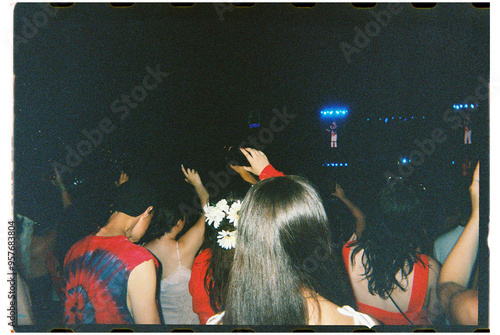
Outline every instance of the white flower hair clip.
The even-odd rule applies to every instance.
[[[220,246],[225,249],[229,249],[234,248],[236,244],[237,229],[239,218],[239,212],[241,208],[241,201],[239,200],[234,202],[229,206],[226,199],[222,199],[215,205],[206,204],[203,208],[208,225],[213,225],[217,230],[225,218],[236,229],[230,230],[222,230],[218,232],[217,241]]]

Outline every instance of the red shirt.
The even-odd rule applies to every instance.
[[[63,272],[63,276],[65,284],[65,300],[64,323],[69,324],[133,324],[134,320],[127,306],[127,289],[129,276],[136,266],[153,259],[157,269],[158,263],[155,257],[146,249],[134,244],[124,235],[106,237],[90,235],[75,244],[69,251],[65,258]]]
[[[260,176],[259,174],[259,179],[262,180],[273,177],[284,176],[285,176],[284,173],[278,171],[270,164],[269,164],[262,170]]]
[[[210,317],[216,314],[210,306],[210,299],[208,293],[205,288],[205,276],[209,266],[212,254],[211,249],[207,248],[202,251],[195,259],[191,271],[191,277],[189,283],[189,291],[193,298],[193,310],[199,317],[200,324],[204,325]]]
[[[431,324],[427,315],[427,310],[423,308],[427,292],[429,272],[429,261],[427,256],[423,254],[418,254],[425,266],[423,266],[419,261],[414,264],[413,273],[414,271],[413,285],[408,310],[403,312],[406,316],[414,325],[427,325]],[[357,311],[367,314],[373,317],[386,325],[410,325],[410,324],[401,313],[388,311],[356,301],[357,303]],[[350,267],[349,268],[350,258],[350,246],[351,240],[344,245],[342,252],[345,264],[349,275]]]

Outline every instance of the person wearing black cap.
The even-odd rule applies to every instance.
[[[156,203],[154,193],[149,185],[139,180],[130,180],[119,186],[117,196],[112,206],[112,213],[106,225],[95,234],[87,237],[76,243],[65,257],[63,272],[65,284],[65,308],[63,320],[66,324],[160,324],[160,318],[156,301],[156,271],[159,263],[148,250],[135,244],[144,235],[150,223]]]

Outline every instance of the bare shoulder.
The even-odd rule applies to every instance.
[[[309,325],[354,325],[354,320],[352,317],[342,314],[338,310],[339,306],[320,296],[318,296],[317,299],[313,298],[307,298],[307,302],[309,318]]]
[[[150,259],[136,266],[131,272],[129,276],[129,289],[134,286],[135,283],[138,283],[148,281],[152,278],[156,278],[156,269],[154,259]]]

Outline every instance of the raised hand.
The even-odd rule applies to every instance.
[[[186,182],[194,186],[199,197],[202,205],[203,206],[208,203],[209,199],[209,195],[203,184],[199,175],[197,171],[193,169],[188,168],[186,170],[182,164],[181,167],[183,173],[186,178],[185,179]]]
[[[345,197],[345,195],[344,191],[339,184],[336,183],[335,191],[332,195],[340,199],[346,198]]]
[[[182,172],[183,172],[186,178],[185,179],[186,182],[194,186],[196,186],[202,184],[201,179],[197,171],[189,168],[186,170],[182,164],[181,166]]]
[[[247,171],[259,176],[265,167],[270,164],[268,159],[266,155],[261,151],[255,149],[249,148],[239,148],[248,160],[252,167],[242,167]]]
[[[128,181],[129,179],[128,175],[123,171],[121,171],[121,174],[119,180],[114,182],[115,186],[119,187],[122,184]]]

